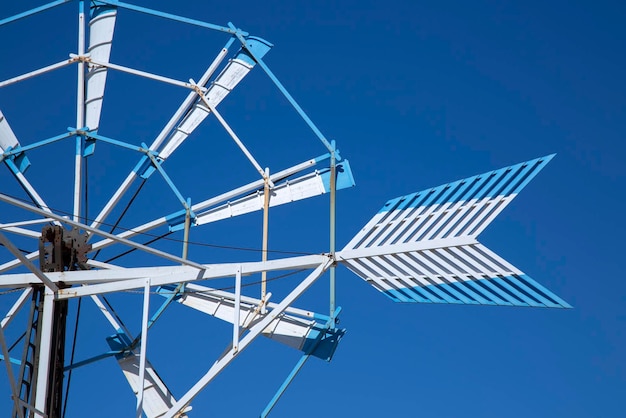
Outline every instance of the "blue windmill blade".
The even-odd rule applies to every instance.
[[[396,302],[446,303],[570,308],[567,303],[478,242],[476,238],[493,219],[509,204],[522,189],[554,156],[550,155],[420,192],[390,200],[337,256],[338,260]]]

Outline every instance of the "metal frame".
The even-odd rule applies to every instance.
[[[470,282],[476,277],[459,279],[467,270],[451,271],[470,258],[475,264],[503,266],[507,263],[476,242],[476,235],[513,199],[505,193],[498,203],[485,194],[482,201],[465,186],[443,186],[416,203],[417,196],[394,199],[348,244],[342,251],[336,252],[336,191],[354,185],[348,162],[342,159],[334,141],[329,141],[266,64],[263,57],[272,45],[237,28],[230,22],[226,27],[113,0],[90,2],[94,16],[88,20],[91,44],[86,46],[87,22],[84,0],[73,0],[78,3],[78,40],[76,53],[70,53],[68,59],[1,81],[0,88],[70,65],[77,64],[77,95],[75,129],[28,145],[21,144],[0,112],[0,162],[4,162],[34,204],[26,203],[0,192],[0,201],[41,217],[0,224],[0,241],[16,258],[0,266],[0,288],[24,290],[0,326],[0,343],[4,360],[11,360],[3,331],[36,286],[45,285],[36,387],[34,405],[20,401],[10,361],[5,361],[18,417],[23,418],[23,408],[44,418],[50,361],[54,302],[89,296],[117,333],[108,339],[112,350],[66,366],[64,371],[115,356],[137,395],[136,416],[161,416],[169,418],[184,416],[192,400],[260,335],[285,343],[282,330],[297,336],[289,345],[305,353],[261,415],[266,417],[306,361],[312,356],[330,360],[345,330],[335,329],[340,308],[336,306],[335,269],[340,262],[397,301],[471,303],[472,298],[483,302],[490,298],[476,289],[458,290],[452,282]],[[216,107],[253,67],[259,66],[323,145],[327,153],[280,171],[264,169]],[[229,39],[197,82],[190,78],[188,82],[111,63],[108,58],[118,11],[125,9],[189,24],[227,35]],[[232,338],[225,351],[196,383],[176,402],[148,360],[147,337],[151,326],[173,302],[181,303],[232,323]],[[193,205],[166,173],[163,164],[205,118],[213,114],[261,178]],[[100,115],[107,74],[110,69],[191,90],[150,146],[122,141],[99,134]],[[33,263],[39,252],[24,255],[2,231],[36,239],[40,235],[27,227],[47,222],[89,231],[93,253],[115,244],[157,256],[177,265],[127,268],[94,260],[89,261],[94,270],[42,273]],[[324,194],[329,193],[329,251],[323,254],[268,260],[268,231],[270,207]],[[264,214],[262,260],[243,263],[204,264],[187,258],[189,228],[262,209]],[[67,139],[75,140],[71,220],[50,208],[24,175],[30,163],[25,152]],[[88,220],[85,211],[84,159],[94,154],[97,142],[104,142],[141,153],[140,159],[93,220]],[[117,233],[103,231],[109,216],[137,180],[147,180],[155,170],[160,173],[184,209]],[[507,300],[512,293],[531,306],[570,306],[548,292],[530,283],[521,272],[507,265],[507,271],[495,271],[493,297]],[[135,289],[143,290],[141,333],[134,338],[102,295]],[[139,235],[167,225],[170,231],[184,229],[182,257],[130,240]],[[294,308],[293,303],[328,270],[329,274],[329,315]],[[312,270],[280,302],[270,302],[266,284],[266,272]],[[260,299],[242,294],[242,276],[261,273],[263,282]],[[234,293],[219,291],[192,283],[220,278],[234,279]],[[72,1],[55,1],[0,21],[1,26]],[[165,300],[150,317],[150,294],[154,288]],[[473,199],[466,204],[451,194],[462,189]],[[498,174],[498,181],[508,184],[515,174],[509,170]],[[497,180],[486,176],[476,183],[491,189]],[[241,48],[224,64],[232,46],[238,44]],[[30,273],[5,273],[23,265]],[[426,236],[430,230],[447,231],[437,236]],[[517,278],[515,282],[500,276],[509,273]],[[431,272],[444,265],[447,273]],[[525,177],[515,194],[534,174]],[[481,215],[475,218],[465,216],[478,211]],[[466,221],[452,221],[456,215]]]
[[[93,4],[97,7],[110,6],[116,9],[127,9],[206,28],[231,35],[229,40],[197,83],[191,79],[187,82],[114,64],[108,61],[108,51],[100,52],[89,46],[90,53],[86,53],[86,15],[83,1],[78,1],[78,38],[77,53],[69,53],[69,59],[0,82],[0,88],[73,64],[77,64],[77,81],[76,128],[70,128],[69,132],[23,146],[16,140],[9,146],[1,142],[0,160],[9,166],[36,205],[30,205],[0,193],[0,201],[36,214],[43,218],[0,225],[1,230],[35,238],[39,236],[27,226],[50,221],[89,232],[104,239],[93,243],[93,252],[114,244],[121,244],[150,253],[182,265],[178,267],[162,267],[143,269],[120,269],[113,265],[98,264],[108,269],[80,272],[43,274],[32,263],[39,253],[22,254],[1,231],[0,242],[14,254],[17,259],[0,265],[0,273],[22,265],[27,266],[32,273],[3,275],[0,286],[10,288],[24,287],[26,296],[31,285],[42,281],[48,289],[45,296],[43,321],[45,329],[39,349],[43,359],[38,374],[45,377],[50,363],[44,355],[50,345],[50,323],[52,316],[52,300],[91,296],[115,329],[122,327],[115,314],[98,299],[98,295],[127,289],[144,288],[142,331],[136,342],[140,344],[139,382],[142,388],[146,370],[146,338],[149,327],[173,299],[169,298],[152,320],[148,317],[150,287],[172,284],[180,287],[188,282],[226,276],[235,277],[236,289],[234,297],[232,354],[240,353],[271,323],[288,312],[315,318],[324,318],[334,326],[335,308],[331,309],[331,317],[292,308],[292,303],[328,269],[334,270],[334,247],[331,243],[331,254],[276,260],[267,260],[267,230],[264,234],[264,261],[231,265],[204,265],[130,241],[133,236],[167,224],[178,229],[178,214],[169,215],[116,235],[101,230],[108,216],[138,177],[148,178],[153,171],[159,171],[181,203],[186,214],[186,230],[191,226],[189,220],[202,224],[223,218],[220,205],[225,202],[231,214],[263,209],[266,218],[270,207],[328,192],[334,207],[336,155],[335,143],[329,143],[263,61],[264,50],[251,47],[249,34],[229,24],[228,28],[116,1],[100,1]],[[249,70],[258,63],[330,152],[271,175],[269,168],[263,168],[216,108],[219,101],[211,103],[209,82],[233,44],[239,42],[248,57],[239,55]],[[189,134],[176,138],[170,135],[193,114],[198,111],[201,119],[212,113],[261,176],[260,180],[194,205],[180,193],[161,165]],[[101,96],[89,98],[90,90],[103,91],[104,85],[93,87],[99,81],[87,73],[88,65],[90,71],[103,71],[105,83],[107,70],[121,71],[153,80],[190,89],[190,93],[152,144],[139,146],[98,134],[99,114],[86,116],[97,126],[86,126],[85,104],[94,100],[101,101]],[[75,142],[73,207],[71,220],[52,211],[23,175],[28,166],[17,166],[13,162],[27,151],[73,138]],[[143,157],[90,225],[83,221],[83,159],[93,153],[93,146],[100,141],[143,153]],[[312,272],[281,303],[268,303],[272,293],[264,293],[259,301],[245,297],[247,307],[258,306],[258,319],[243,330],[239,325],[242,306],[241,276],[257,272],[265,274],[276,269],[296,269],[313,268]],[[173,416],[183,411],[192,398],[236,357],[228,355],[223,357],[206,374],[165,416]],[[37,383],[37,398],[31,410],[43,417],[47,379],[39,379]],[[1,26],[60,5],[70,1],[57,1],[0,21]],[[326,160],[331,163],[327,173],[317,171],[294,180],[292,176],[300,171],[309,169]],[[144,408],[143,388],[138,392],[136,416],[141,416]],[[109,21],[93,24],[114,26],[117,13],[105,10]],[[56,284],[61,281],[74,287],[60,289]],[[115,350],[96,357],[101,358],[115,355]],[[249,206],[260,195],[260,205]],[[331,229],[331,242],[334,243],[334,220]],[[6,129],[10,131],[8,123],[1,117]]]

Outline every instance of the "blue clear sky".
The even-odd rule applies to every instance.
[[[230,22],[275,44],[265,60],[329,139],[336,140],[343,157],[350,160],[358,187],[338,193],[338,244],[340,248],[391,198],[554,152],[558,155],[481,236],[481,241],[574,306],[572,310],[406,304],[394,304],[347,270],[338,270],[338,302],[344,308],[340,324],[348,329],[331,364],[312,359],[273,412],[276,417],[478,416],[485,417],[623,416],[626,385],[626,288],[619,265],[619,237],[625,234],[622,204],[626,154],[625,7],[622,2],[520,1],[426,2],[389,0],[384,2],[359,1],[265,2],[144,1],[135,3],[222,25]],[[276,171],[325,152],[258,67],[219,108],[261,162]],[[198,78],[227,39],[223,35],[125,11],[119,13],[111,61],[183,80]],[[229,326],[174,305],[149,334],[150,358],[176,396],[182,395],[207,369],[229,340]],[[300,354],[270,341],[258,341],[194,401],[195,416],[257,416]],[[199,201],[255,179],[255,172],[211,117],[165,166],[186,196]],[[186,94],[181,89],[111,72],[99,133],[134,143],[150,143]],[[0,107],[23,144],[58,134],[74,124],[75,67],[0,89]],[[0,28],[0,76],[2,80],[63,59],[76,50],[76,2]],[[109,359],[74,372],[68,417],[129,416],[135,400],[113,359]],[[322,197],[277,208],[271,215],[271,249],[318,253],[327,250],[328,200]],[[52,207],[71,209],[71,143],[32,155],[28,176]],[[90,213],[97,211],[138,157],[100,143],[90,161]],[[262,216],[255,214],[192,230],[192,241],[259,249]],[[177,203],[155,176],[122,224],[129,227],[171,212]],[[77,360],[104,351],[111,330],[92,305],[85,302],[78,335]],[[193,246],[189,257],[200,262],[255,260],[261,255]],[[124,294],[111,297],[135,333],[140,328],[141,294]],[[327,276],[296,305],[322,312],[327,311]],[[0,19],[42,2],[2,2]],[[2,192],[19,194],[7,169],[0,174]],[[0,410],[11,409],[5,377],[0,382]],[[157,260],[137,255],[119,260],[124,265],[154,264]],[[0,206],[0,223],[18,217],[5,205]],[[287,279],[270,284],[278,295],[294,283]],[[14,296],[1,296],[0,306],[5,312]],[[10,255],[0,247],[0,262]],[[19,242],[33,250],[37,242]],[[165,242],[158,248],[179,248]],[[11,335],[20,335],[17,322]]]

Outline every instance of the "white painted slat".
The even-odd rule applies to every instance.
[[[219,292],[219,295],[214,294],[215,289],[189,283],[186,287],[187,292],[176,299],[177,302],[232,324],[235,317],[235,296],[227,292]],[[263,336],[284,344],[301,351],[311,330],[316,325],[316,321],[297,317],[283,313],[276,318],[261,332]],[[247,330],[265,317],[271,310],[265,315],[261,314],[257,304],[251,303],[243,299],[240,304],[240,326]],[[167,290],[163,290],[162,295],[167,297]]]
[[[169,390],[154,369],[151,363],[147,360],[145,371],[145,377],[143,385],[144,389],[143,411],[148,418],[157,418],[162,416],[174,405],[176,401]],[[139,379],[139,367],[140,355],[134,352],[126,357],[118,359],[118,363],[122,370],[124,375],[136,396],[141,387]],[[180,418],[188,416],[184,414]]]
[[[110,56],[117,12],[115,8],[98,6],[92,8],[92,14],[93,16],[89,22],[89,46],[87,51],[93,60],[101,62],[108,63]],[[101,112],[107,76],[107,68],[102,66],[90,65],[87,73],[86,80],[85,123],[90,130],[96,130],[99,128]]]
[[[239,59],[231,59],[207,90],[205,97],[211,106],[217,107],[228,94],[249,72],[253,66]],[[173,132],[171,136],[167,140],[165,145],[159,152],[159,156],[166,160],[173,152],[197,127],[208,115],[210,111],[201,101],[197,101]]]
[[[298,178],[285,181],[271,189],[270,203],[270,207],[273,207],[326,193],[321,175],[316,171]],[[197,213],[197,225],[201,225],[256,211],[262,210],[264,206],[264,193],[260,190],[249,195],[221,206]]]

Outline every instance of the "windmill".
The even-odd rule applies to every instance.
[[[335,301],[335,268],[344,265],[395,302],[474,304],[567,308],[567,303],[477,241],[477,237],[553,157],[547,156],[390,200],[343,249],[337,251],[335,243],[335,192],[355,185],[349,163],[315,125],[263,60],[273,45],[230,24],[220,26],[118,1],[57,1],[0,21],[0,26],[70,3],[78,6],[78,46],[62,60],[0,82],[2,88],[71,66],[78,67],[76,117],[72,127],[24,144],[0,112],[0,156],[22,193],[15,197],[16,189],[0,190],[4,219],[0,219],[0,241],[10,257],[0,265],[0,284],[13,302],[3,321],[0,343],[12,397],[12,416],[64,416],[66,374],[85,365],[114,359],[137,398],[135,416],[160,417],[190,416],[194,398],[260,336],[302,352],[302,357],[260,415],[266,416],[310,356],[330,361],[346,331],[337,325],[340,310]],[[322,144],[321,153],[289,167],[265,168],[219,109],[252,72],[262,72],[268,77]],[[213,31],[226,39],[198,79],[181,80],[115,63],[111,58],[116,20],[130,16],[131,11]],[[150,360],[149,331],[167,311],[178,304],[233,325],[224,349],[182,393],[175,396]],[[228,135],[257,178],[214,196],[183,194],[184,184],[175,180],[167,165],[210,117]],[[109,135],[101,116],[112,73],[121,73],[182,89],[188,92],[151,143]],[[330,241],[328,250],[317,254],[268,256],[269,209],[326,194],[330,196]],[[264,214],[261,258],[225,263],[189,258],[190,234],[217,222],[255,212]],[[70,208],[59,208],[27,177],[36,152],[69,143],[73,145]],[[111,326],[103,335],[109,350],[78,361],[67,358],[67,319],[73,303],[84,300],[93,304]],[[94,215],[86,162],[97,159],[103,147],[117,147],[135,157],[132,166]],[[122,223],[126,212],[143,186],[158,178],[179,207],[129,227]],[[141,328],[131,330],[106,295],[137,290],[143,294]],[[330,284],[329,309],[323,314],[296,307],[296,300],[328,272]],[[271,295],[268,275],[301,271],[299,281],[280,297]],[[116,263],[116,256],[102,262],[98,256],[112,250],[152,256],[147,263],[141,257],[127,265]],[[5,336],[4,328],[19,326],[14,320],[20,312],[27,317],[25,335],[16,342]],[[159,241],[182,232],[181,246],[158,248]],[[260,275],[260,290],[246,291],[245,278]],[[219,279],[231,284],[226,289],[213,286]]]

